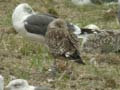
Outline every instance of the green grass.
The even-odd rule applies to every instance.
[[[44,45],[33,43],[17,34],[11,33],[7,33],[7,32],[15,30],[12,28],[11,17],[14,8],[20,3],[25,2],[24,0],[13,0],[9,1],[5,0],[0,2],[0,30],[4,31],[8,31],[6,32],[1,32],[0,35],[0,74],[4,75],[5,77],[5,84],[9,83],[10,77],[11,74],[17,78],[23,78],[28,80],[30,84],[36,85],[40,85],[55,86],[56,90],[119,90],[120,88],[120,55],[115,53],[105,54],[92,55],[92,54],[81,53],[81,55],[83,59],[86,63],[86,65],[79,65],[75,63],[69,62],[68,68],[66,68],[62,70],[58,73],[56,77],[55,82],[51,83],[47,82],[48,77],[49,79],[49,74],[48,70],[51,66],[53,61],[53,57],[49,54],[48,50]],[[81,27],[83,27],[89,24],[95,24],[99,27],[101,28],[112,29],[118,29],[120,28],[116,20],[116,16],[110,16],[106,20],[105,11],[106,11],[110,8],[111,8],[117,11],[118,5],[108,5],[110,6],[102,5],[96,5],[80,6],[76,6],[72,4],[66,0],[53,0],[49,1],[39,0],[30,0],[26,1],[28,3],[32,6],[35,11],[44,13],[49,12],[50,9],[53,9],[59,16],[59,17],[63,18],[68,21],[72,22],[79,25]],[[95,59],[91,65],[90,61],[92,58],[96,58]]]

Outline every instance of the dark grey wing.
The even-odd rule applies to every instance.
[[[25,25],[24,25],[26,30],[31,33],[45,35],[45,32],[46,34],[48,24],[55,19],[54,17],[46,15],[42,15],[34,14],[30,16],[24,21]]]
[[[49,87],[45,86],[37,87],[39,86],[35,87],[35,89],[33,90],[55,90]]]
[[[85,28],[81,28],[81,34],[85,34],[85,33],[89,34],[98,33],[102,33],[100,32],[102,31],[93,29]]]
[[[49,13],[45,13],[42,15],[45,15],[50,16],[55,18],[59,18],[60,17]]]
[[[71,54],[71,58],[75,59],[75,63],[76,61],[77,63],[85,65],[85,64],[82,59],[80,55],[80,48],[79,50],[80,46],[79,40],[76,35],[71,32],[73,31],[69,31],[70,36],[69,34],[69,40],[76,50],[75,51],[73,54],[72,56]]]
[[[67,25],[70,31],[71,30],[73,33],[75,30],[74,25],[68,22],[67,21]]]

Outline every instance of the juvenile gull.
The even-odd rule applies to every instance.
[[[23,79],[17,79],[10,81],[6,87],[8,90],[54,90],[50,88],[45,86],[41,86],[41,87],[29,85],[27,81]]]
[[[53,20],[48,26],[48,29],[45,36],[46,42],[49,48],[50,53],[54,55],[53,56],[57,57],[62,56],[69,59],[70,61],[71,59],[78,63],[83,64],[85,64],[82,60],[80,56],[79,43],[79,38],[78,40],[77,35],[76,37],[70,29],[69,31],[69,29],[66,22],[62,19],[57,19]]]

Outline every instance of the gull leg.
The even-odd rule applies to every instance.
[[[56,59],[54,59],[50,69],[49,72],[50,70],[50,75],[52,80],[54,80],[56,76],[57,68],[56,63]]]

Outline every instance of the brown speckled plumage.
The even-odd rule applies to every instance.
[[[120,50],[120,31],[118,30],[102,30],[101,33],[89,35],[87,40],[84,44],[82,48],[82,51],[93,53],[97,53],[95,52],[102,53],[115,52],[119,52]]]
[[[78,60],[79,63],[83,63],[80,56],[79,49],[79,39],[77,39],[77,38],[69,29],[66,22],[64,20],[60,19],[57,19],[55,20],[49,24],[48,29],[45,36],[46,42],[47,46],[48,45],[50,53],[51,53],[55,56],[62,56],[66,57],[70,59],[70,58]],[[72,56],[76,53],[76,55],[79,54],[79,58],[77,55],[77,58],[73,58],[76,56]]]

